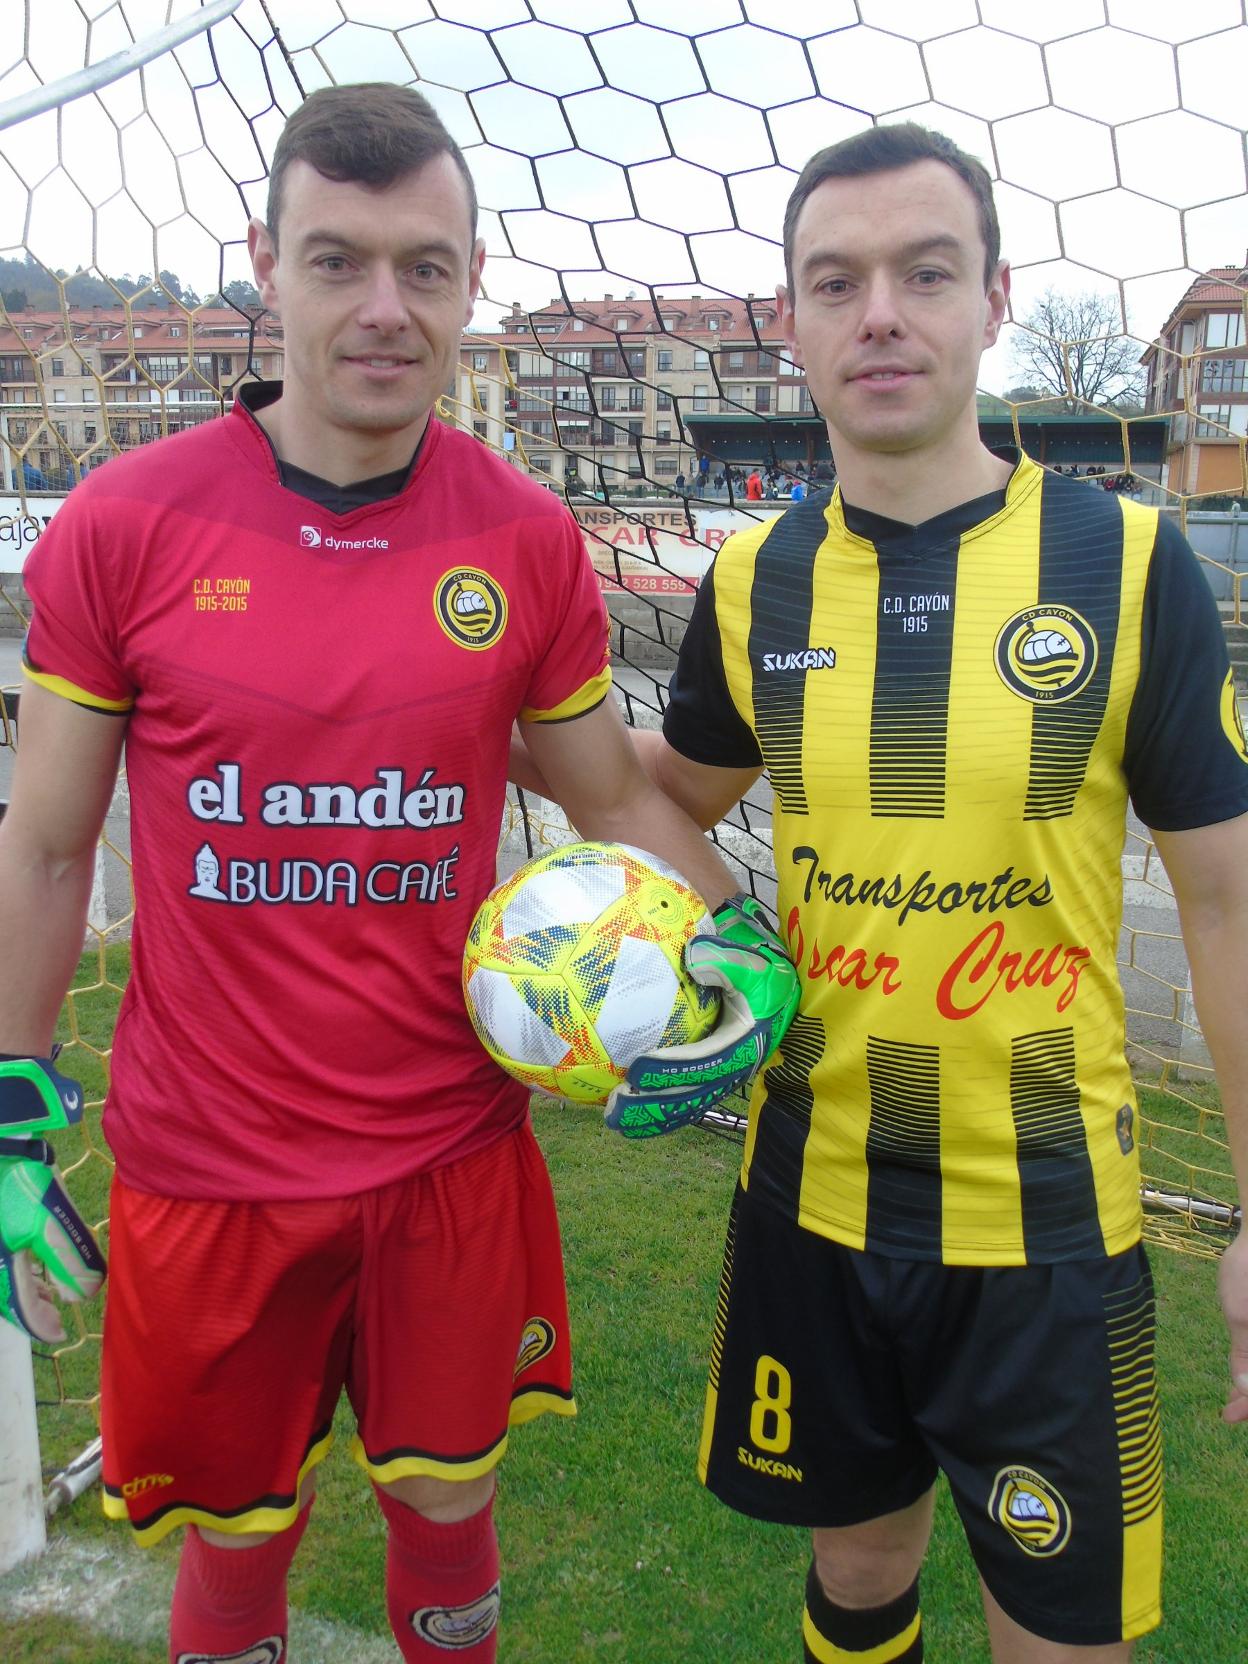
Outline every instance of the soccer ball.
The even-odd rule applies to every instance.
[[[603,1104],[636,1057],[657,1047],[691,1042],[706,1033],[718,1019],[719,995],[694,983],[683,967],[683,948],[694,935],[715,932],[702,899],[672,867],[629,845],[580,842],[558,848],[527,864],[487,896],[472,924],[465,949],[463,985],[468,1014],[485,1049],[510,1074],[554,1097]]]

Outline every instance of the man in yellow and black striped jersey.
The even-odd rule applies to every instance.
[[[918,1586],[938,1469],[946,1473],[982,1577],[994,1659],[1015,1664],[1121,1659],[1160,1618],[1161,1478],[1150,1275],[1140,1242],[1137,1106],[1124,1057],[1124,1009],[1115,969],[1126,801],[1152,830],[1177,894],[1200,1015],[1219,1072],[1240,1185],[1247,1182],[1248,760],[1215,604],[1190,548],[1157,512],[982,447],[974,394],[980,354],[997,339],[1010,291],[987,172],[941,136],[901,125],[874,129],[815,155],[795,186],[785,221],[786,286],[779,291],[787,339],[827,422],[840,483],[726,544],[700,591],[650,763],[667,792],[709,827],[765,769],[774,792],[780,925],[802,978],[800,1014],[755,1088],[716,1321],[700,1471],[712,1491],[741,1512],[815,1530],[803,1625],[806,1660],[907,1664],[922,1657]],[[1228,1249],[1221,1274],[1235,1380],[1224,1419],[1248,1422],[1248,1242]]]

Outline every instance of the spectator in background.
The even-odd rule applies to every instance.
[[[763,480],[756,466],[746,480],[746,497],[748,501],[754,502],[763,500]]]

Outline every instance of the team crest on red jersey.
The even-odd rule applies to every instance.
[[[501,587],[487,572],[472,568],[457,568],[447,572],[438,580],[434,596],[434,610],[442,630],[456,644],[471,650],[480,650],[493,646],[502,636],[507,620],[507,599]]]

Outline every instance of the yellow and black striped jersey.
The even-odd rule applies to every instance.
[[[1216,606],[1191,549],[1159,513],[1020,459],[1007,489],[913,527],[861,512],[825,492],[725,544],[699,594],[673,682],[664,733],[676,750],[698,762],[739,768],[762,761],[772,782],[779,914],[803,980],[802,1004],[784,1045],[755,1085],[743,1171],[744,1185],[815,1233],[896,1256],[978,1266],[1087,1258],[1121,1251],[1140,1235],[1136,1105],[1124,1053],[1124,1007],[1115,965],[1127,796],[1146,825],[1167,831],[1210,824],[1248,811],[1248,760]]]

